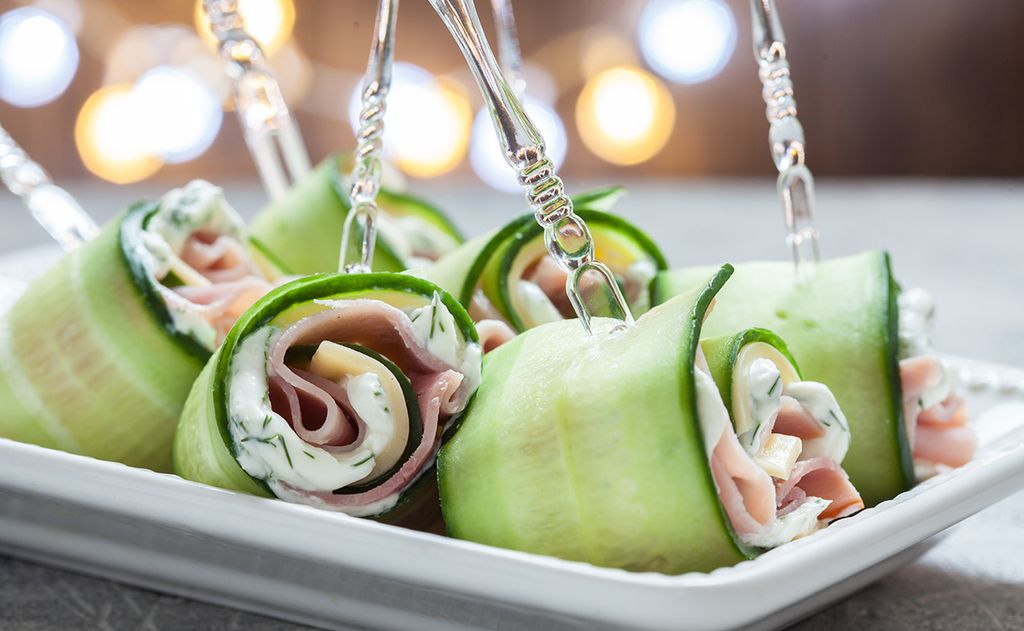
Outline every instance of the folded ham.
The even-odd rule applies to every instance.
[[[825,523],[851,515],[865,507],[860,495],[839,463],[829,457],[798,458],[785,479],[774,477],[765,471],[742,446],[731,424],[723,423],[720,435],[715,438],[710,458],[711,469],[722,506],[734,529],[741,539],[758,546],[767,547],[765,533],[774,528],[779,530],[779,520],[812,500],[819,502],[816,519]],[[807,439],[819,437],[824,433],[820,424],[796,399],[782,395],[777,412],[768,419],[765,432]],[[702,396],[717,396],[716,391]],[[794,532],[797,536],[807,532]],[[786,542],[780,539],[775,545]]]
[[[285,482],[280,483],[285,494],[291,498],[357,514],[365,507],[373,508],[394,498],[417,480],[433,463],[444,426],[451,416],[463,409],[472,393],[473,385],[459,369],[432,353],[414,329],[413,323],[405,312],[378,300],[356,299],[338,302],[325,311],[303,318],[282,333],[269,350],[266,367],[270,402],[273,412],[281,416],[304,442],[339,456],[363,447],[367,433],[367,423],[351,404],[345,381],[359,375],[349,375],[340,381],[331,380],[300,367],[289,359],[289,351],[302,347],[316,347],[325,341],[346,345],[357,345],[378,353],[399,368],[408,379],[415,394],[423,431],[408,439],[416,443],[407,446],[408,457],[380,479],[360,480],[367,489],[354,491],[309,489]]]
[[[260,298],[273,288],[274,284],[265,279],[255,264],[245,246],[235,237],[204,229],[193,232],[186,240],[178,258],[205,283],[189,282],[169,288],[161,286],[161,292],[171,308],[181,312],[188,312],[194,317],[208,324],[214,331],[214,346],[219,346],[239,317]]]

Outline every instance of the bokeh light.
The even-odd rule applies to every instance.
[[[424,69],[409,63],[399,62],[393,66],[392,85],[387,98],[387,110],[385,120],[384,155],[405,173],[419,177],[435,177],[448,172],[455,168],[466,154],[472,123],[472,110],[459,85],[448,79],[436,77]],[[350,122],[354,131],[358,130],[362,88],[361,82],[353,92],[349,107]]]
[[[146,140],[145,128],[146,120],[138,111],[133,88],[130,84],[119,84],[102,88],[94,93],[87,99],[78,116],[75,127],[75,139],[78,151],[86,167],[97,176],[119,184],[132,183],[148,177],[161,168],[163,162],[150,152]]]
[[[238,11],[244,19],[247,31],[261,46],[267,56],[273,55],[291,36],[295,19],[295,7],[292,0],[238,0]],[[203,10],[203,0],[196,0],[194,8],[194,19],[197,31],[208,41],[216,47],[217,41],[210,28],[209,22]]]
[[[648,160],[665,146],[673,128],[675,117],[675,106],[667,89],[658,79],[638,67],[620,66],[603,71],[587,82],[576,104],[576,122],[582,140],[591,151],[606,161],[621,165],[632,165]]]
[[[721,0],[652,0],[645,8],[639,23],[638,38],[644,59],[660,75],[670,80],[681,83],[693,83],[706,80],[718,74],[729,60],[736,46],[737,34],[736,22],[730,8]]]
[[[144,139],[150,153],[160,156],[164,162],[179,163],[193,159],[207,150],[216,137],[222,123],[222,113],[219,100],[193,72],[170,66],[160,66],[143,74],[135,85],[132,96],[135,101],[132,105],[144,120]]]
[[[6,13],[0,17],[0,99],[19,107],[35,107],[51,102],[64,92],[75,75],[79,60],[79,52],[72,30],[54,15],[33,7],[23,7]]]
[[[509,192],[521,191],[521,187],[513,170],[505,160],[488,110],[484,108],[477,113],[474,121],[469,156],[472,167],[478,176],[489,185],[498,190]],[[547,154],[557,168],[563,162],[567,151],[567,135],[564,125],[555,110],[544,102],[527,95],[523,100],[526,112],[537,127],[545,141]]]

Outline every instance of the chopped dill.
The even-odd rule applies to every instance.
[[[358,462],[352,464],[351,466],[353,467],[357,467],[362,465],[374,458],[375,454],[371,452],[367,457]]]

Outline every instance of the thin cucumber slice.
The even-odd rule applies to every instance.
[[[646,313],[631,329],[610,336],[615,320],[595,319],[596,335],[588,336],[576,321],[561,321],[534,328],[488,354],[485,363],[485,380],[457,430],[442,448],[438,463],[442,507],[450,535],[486,544],[636,571],[656,571],[673,574],[731,565],[758,553],[739,542],[720,505],[698,416],[694,363],[704,315],[733,270],[728,265],[707,276],[701,285]]]
[[[97,237],[66,256],[33,283],[0,322],[0,436],[159,471],[169,471],[174,429],[189,390],[209,353],[168,325],[170,319],[163,301],[154,300],[149,284],[141,284],[131,251],[126,248],[126,234],[154,210],[153,204],[137,204],[104,227]]]

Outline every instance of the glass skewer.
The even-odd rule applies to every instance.
[[[779,172],[777,187],[783,206],[787,232],[787,239],[798,274],[806,274],[820,258],[819,235],[814,223],[814,178],[805,163],[805,144],[804,131],[798,117],[784,35],[774,0],[751,0],[752,16],[753,52],[759,66],[759,77],[763,85],[762,96],[766,106],[766,117],[770,124],[769,142],[773,160]]]
[[[204,0],[203,7],[217,41],[219,51],[226,64],[227,75],[232,79],[234,99],[237,112],[249,150],[268,196],[274,200],[284,196],[293,183],[305,176],[310,170],[310,160],[296,123],[288,108],[280,87],[267,64],[262,48],[246,31],[244,19],[239,12],[237,0]]]
[[[511,0],[492,0],[492,7],[495,20],[496,36],[500,66],[506,79],[517,95],[521,97],[525,93],[526,82],[514,13]]]
[[[371,271],[378,224],[377,196],[379,192],[383,166],[381,161],[387,95],[390,91],[398,0],[380,0],[374,31],[374,38],[363,83],[362,99],[350,193],[350,210],[344,224],[339,264],[339,269],[347,273],[363,273]],[[350,248],[354,239],[358,240],[358,252],[352,252]]]
[[[595,258],[593,238],[585,221],[577,215],[551,160],[547,157],[543,138],[526,113],[518,97],[503,75],[481,27],[473,0],[429,0],[464,55],[487,105],[506,160],[515,170],[539,225],[543,227],[548,252],[563,271],[567,273],[566,288],[567,295],[581,323],[588,332],[592,332],[592,314],[580,287],[583,275],[588,272],[595,272],[611,298],[614,314],[626,327],[633,324],[632,314],[610,269]]]
[[[0,178],[10,191],[20,197],[35,219],[58,243],[66,251],[72,250],[99,233],[98,226],[67,191],[54,184],[44,169],[29,157],[7,131],[0,127]]]

